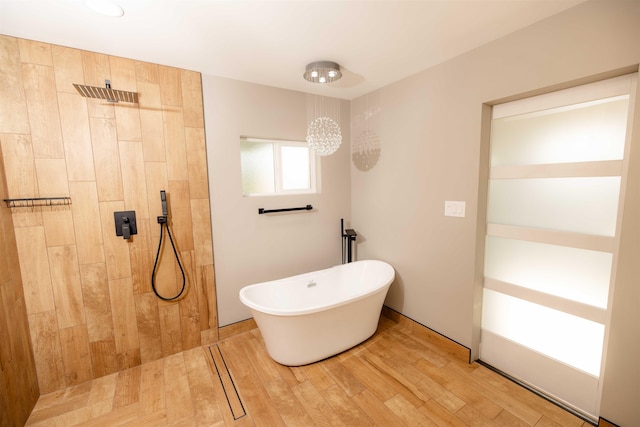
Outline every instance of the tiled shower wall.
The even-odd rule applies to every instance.
[[[201,78],[199,73],[96,53],[0,35],[0,141],[6,174],[8,198],[71,196],[71,206],[11,208],[27,312],[40,392],[46,393],[217,340],[217,322],[202,101]],[[170,225],[187,277],[187,294],[177,302],[162,302],[152,293],[150,280],[160,232],[156,217],[161,214],[160,189],[167,192],[170,209]],[[108,78],[114,89],[139,92],[139,105],[82,98],[71,83],[103,86]],[[173,296],[183,281],[169,245],[163,248],[155,283],[161,295]],[[115,235],[114,211],[135,210],[138,232],[129,242]]]
[[[33,353],[31,347],[30,338],[16,243],[11,214],[8,209],[0,209],[0,426],[17,426],[24,425],[39,396],[39,392]],[[4,171],[2,167],[2,155],[0,151],[0,199],[5,199],[7,195]]]

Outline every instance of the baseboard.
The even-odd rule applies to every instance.
[[[422,324],[387,306],[383,306],[382,315],[389,319],[410,330],[415,334],[437,345],[456,358],[465,362],[470,363],[470,357],[471,353],[469,348]]]
[[[219,328],[219,340],[221,341],[228,338],[257,328],[257,324],[256,324],[254,319],[251,318],[246,320],[241,321],[225,326]]]
[[[404,315],[384,305],[382,311],[382,315],[405,328],[409,329],[415,334],[428,341],[432,342],[442,348],[448,353],[465,362],[470,362],[470,349],[463,345]],[[257,325],[253,318],[241,321],[225,326],[219,328],[219,339],[220,341],[257,328]]]
[[[601,417],[600,416],[598,423],[598,427],[620,427],[620,426]]]

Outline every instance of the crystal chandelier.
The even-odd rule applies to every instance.
[[[339,147],[342,141],[342,136],[340,127],[336,121],[328,117],[318,117],[310,124],[307,130],[307,141],[314,151],[321,156],[326,156],[334,153]]]
[[[321,94],[314,102],[309,112],[311,116],[309,120],[310,123],[307,130],[307,141],[312,149],[320,156],[327,156],[337,151],[342,142],[342,136],[340,127],[337,120],[329,116],[339,117],[339,101],[328,99]],[[339,65],[333,62],[327,61],[320,61],[307,65],[306,70],[303,76],[308,82],[323,84],[331,83],[341,78],[342,74]]]

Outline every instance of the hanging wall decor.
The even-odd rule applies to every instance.
[[[377,163],[381,154],[381,144],[379,136],[375,129],[378,127],[380,109],[379,102],[375,94],[368,94],[352,103],[353,109],[357,112],[352,117],[352,124],[351,135],[356,135],[352,142],[351,149],[352,162],[359,171],[366,172],[373,168]]]

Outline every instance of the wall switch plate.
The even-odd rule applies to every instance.
[[[445,201],[444,215],[451,217],[465,217],[465,213],[466,201]]]

